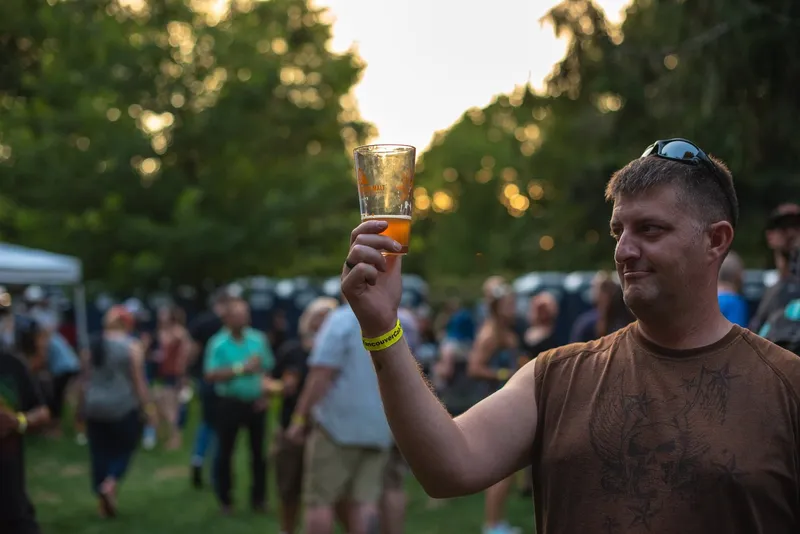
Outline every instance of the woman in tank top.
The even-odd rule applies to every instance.
[[[104,315],[104,332],[92,341],[89,353],[85,357],[86,386],[83,392],[83,413],[85,417],[91,465],[93,491],[97,494],[101,517],[113,517],[116,513],[116,501],[118,484],[125,474],[132,456],[137,446],[141,429],[141,411],[144,406],[148,418],[153,416],[155,407],[150,403],[144,372],[144,357],[140,344],[129,335],[133,324],[133,318],[123,306],[114,306]]]
[[[529,302],[528,317],[529,326],[524,333],[522,341],[525,354],[525,363],[535,358],[541,353],[557,347],[556,334],[556,323],[559,311],[558,303],[553,295],[548,292],[541,292],[532,297]]]
[[[485,395],[489,395],[502,387],[516,370],[520,349],[520,341],[515,331],[516,307],[516,296],[507,284],[499,284],[492,287],[488,300],[488,315],[481,327],[469,358],[469,372],[472,377],[480,382]],[[509,526],[505,519],[505,505],[514,477],[512,476],[488,489],[485,495],[485,519],[484,534],[509,534],[519,530]]]

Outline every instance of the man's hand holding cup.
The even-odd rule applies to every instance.
[[[345,262],[341,287],[343,296],[347,299],[361,326],[363,336],[368,337],[380,336],[393,329],[397,322],[398,310],[402,294],[401,261],[402,255],[386,255],[382,253],[400,251],[401,245],[389,236],[379,234],[388,228],[388,222],[377,220],[366,220],[352,231],[349,252]]]

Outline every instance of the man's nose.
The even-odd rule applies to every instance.
[[[629,235],[623,232],[618,241],[615,250],[615,262],[618,264],[625,264],[637,259],[640,257],[640,249],[633,238]]]

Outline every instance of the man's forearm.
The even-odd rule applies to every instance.
[[[423,377],[404,338],[389,348],[371,353],[377,376],[384,408],[397,445],[420,483],[429,495],[437,498],[464,494],[463,476],[468,468],[468,444],[462,431],[436,397]]]

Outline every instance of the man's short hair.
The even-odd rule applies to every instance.
[[[691,207],[699,220],[707,224],[725,220],[735,227],[739,217],[739,208],[731,173],[722,161],[710,157],[718,170],[716,174],[704,165],[692,165],[654,156],[650,156],[633,160],[613,175],[607,184],[605,195],[607,201],[616,200],[619,196],[639,194],[663,185],[678,185],[681,189],[681,193],[687,205]]]

